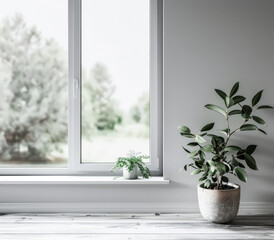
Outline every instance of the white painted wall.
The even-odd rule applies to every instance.
[[[164,175],[173,182],[169,185],[150,186],[84,185],[41,185],[14,185],[10,186],[0,185],[0,203],[120,203],[150,203],[161,204],[196,203],[196,177],[190,177],[188,173],[181,171],[187,157],[180,146],[186,141],[179,135],[176,126],[186,124],[197,130],[205,123],[214,120],[218,115],[205,109],[202,105],[219,101],[213,90],[215,88],[228,89],[237,81],[241,81],[240,92],[251,97],[258,91],[262,89],[266,90],[262,102],[274,105],[274,0],[164,0]],[[246,142],[258,143],[259,147],[255,155],[258,162],[259,172],[248,171],[249,177],[249,184],[242,184],[242,200],[246,202],[274,202],[274,157],[274,112],[264,112],[263,117],[268,123],[268,136],[248,133],[237,135],[237,142],[246,146]]]

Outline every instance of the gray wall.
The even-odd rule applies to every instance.
[[[176,126],[186,124],[197,131],[205,124],[219,117],[219,129],[227,128],[222,116],[203,107],[206,103],[222,103],[214,91],[214,87],[229,91],[235,82],[240,81],[240,92],[249,98],[249,103],[256,92],[265,88],[265,94],[262,99],[262,103],[274,104],[273,90],[274,86],[274,1],[270,0],[169,0],[165,3],[165,14],[164,29],[165,33],[164,64],[164,79],[165,99],[164,103],[165,115],[165,124],[164,129],[165,143],[164,154],[167,177],[180,183],[181,194],[179,199],[189,201],[196,198],[193,189],[196,183],[193,178],[184,173],[180,173],[175,169],[185,161],[187,155],[177,146],[186,142],[176,133]],[[259,172],[248,171],[248,184],[241,183],[244,201],[254,202],[259,201],[274,201],[274,157],[274,132],[273,111],[264,111],[262,116],[268,124],[267,128],[268,136],[258,133],[238,133],[234,142],[245,146],[251,142],[260,145],[254,155],[258,162]]]
[[[266,90],[261,103],[274,104],[274,45],[274,0],[164,0],[164,175],[173,182],[167,186],[125,186],[91,185],[79,186],[46,185],[8,186],[0,185],[0,202],[88,202],[99,203],[118,202],[177,203],[196,203],[196,191],[197,177],[190,177],[188,173],[181,170],[186,160],[186,155],[180,146],[186,141],[179,135],[176,126],[186,124],[193,129],[199,129],[204,124],[217,118],[221,122],[218,127],[224,127],[222,117],[202,107],[207,103],[220,103],[213,88],[230,89],[235,81],[240,81],[240,93],[248,95],[251,99],[256,92],[262,89]],[[268,133],[267,137],[261,134],[248,133],[236,135],[236,142],[244,146],[249,143],[257,143],[259,147],[255,155],[258,162],[259,172],[248,171],[249,179],[248,184],[241,184],[243,192],[242,201],[249,202],[274,202],[274,158],[274,137],[273,112],[263,111],[263,117],[268,123],[267,129]],[[238,182],[235,178],[231,180]]]

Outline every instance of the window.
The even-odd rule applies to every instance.
[[[156,0],[27,0],[3,1],[0,13],[8,18],[0,23],[0,83],[9,90],[3,96],[5,104],[0,106],[0,161],[1,171],[8,174],[18,172],[30,174],[88,174],[107,175],[117,157],[124,155],[130,150],[150,155],[151,159],[147,163],[153,174],[160,175],[162,167],[161,161],[162,155],[162,51],[162,0]],[[5,144],[12,144],[8,153],[15,153],[12,158],[3,159]],[[11,39],[5,42],[5,34],[9,34]],[[47,17],[50,10],[51,18]],[[9,136],[10,131],[13,135]]]
[[[113,162],[120,156],[131,149],[137,150],[147,155],[149,154],[149,38],[149,1],[145,0],[82,0],[82,163],[94,162]]]
[[[0,168],[31,168],[66,167],[68,162],[67,121],[68,89],[68,18],[67,14],[68,8],[67,0],[56,1],[52,0],[14,0],[4,1],[0,0],[0,82],[1,86],[0,103]]]

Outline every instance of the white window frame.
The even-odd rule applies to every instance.
[[[81,163],[81,16],[81,0],[68,0],[68,20],[69,32],[68,37],[69,41],[68,48],[69,61],[68,68],[69,75],[68,84],[68,136],[68,166],[59,168],[53,166],[41,167],[38,164],[34,169],[32,165],[22,167],[0,168],[0,175],[89,175],[100,176],[117,175],[109,172],[114,163]],[[163,174],[163,120],[163,73],[162,75],[163,63],[163,0],[148,0],[150,3],[150,77],[150,150],[151,161],[147,164],[153,176],[162,176]]]

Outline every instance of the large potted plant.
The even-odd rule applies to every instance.
[[[257,145],[248,144],[244,147],[232,145],[230,143],[232,138],[236,132],[243,131],[258,131],[266,135],[266,132],[257,125],[265,125],[265,121],[261,118],[258,115],[262,109],[270,109],[274,107],[266,105],[258,105],[262,95],[263,91],[259,91],[252,99],[251,104],[246,104],[242,103],[247,99],[243,96],[237,95],[239,87],[238,81],[232,88],[229,94],[227,94],[221,90],[215,89],[216,93],[223,99],[225,107],[223,108],[213,104],[208,104],[204,107],[223,115],[226,126],[223,130],[215,130],[215,134],[210,132],[214,127],[214,123],[207,124],[196,134],[186,126],[182,126],[178,127],[181,135],[192,140],[183,148],[188,154],[188,156],[192,161],[184,166],[185,171],[189,167],[194,169],[190,175],[202,174],[199,179],[200,183],[198,186],[198,199],[200,211],[204,218],[213,222],[220,223],[227,223],[232,221],[237,214],[240,200],[240,186],[229,182],[228,175],[232,174],[236,176],[243,182],[247,182],[247,175],[245,169],[246,166],[254,170],[258,170],[256,162],[252,155],[256,149]],[[231,128],[231,119],[234,115],[241,119],[241,123],[235,128]],[[189,149],[194,147],[194,151]]]

